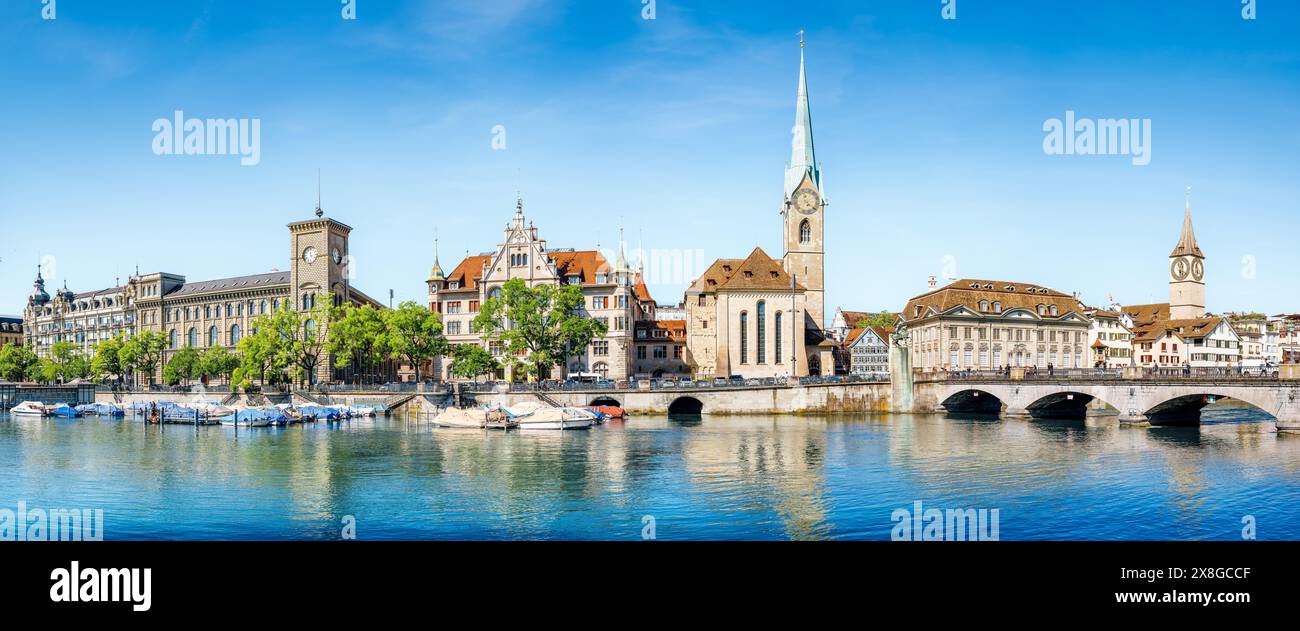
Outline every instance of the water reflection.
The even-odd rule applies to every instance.
[[[1250,410],[1206,408],[1201,427],[1129,428],[1108,417],[1067,420],[1000,419],[989,415],[880,415],[741,417],[713,416],[632,418],[584,432],[490,432],[433,428],[419,418],[371,419],[283,428],[148,426],[129,420],[0,419],[0,506],[94,507],[105,509],[108,539],[336,539],[346,515],[356,516],[358,537],[400,539],[640,539],[643,516],[653,516],[660,539],[888,539],[891,510],[919,501],[937,508],[999,508],[1003,539],[1149,539],[1234,538],[1243,515],[1255,515],[1261,538],[1300,538],[1290,518],[1300,506],[1300,437],[1275,434],[1265,418]]]

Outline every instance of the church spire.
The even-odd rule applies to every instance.
[[[1170,258],[1188,255],[1204,258],[1203,254],[1196,241],[1190,213],[1190,187],[1188,187],[1187,194],[1187,199],[1185,203],[1185,214],[1180,237],[1170,256]]]
[[[785,185],[785,194],[787,198],[801,182],[806,174],[811,174],[812,182],[821,193],[820,171],[816,163],[805,68],[803,31],[800,31],[800,69],[797,95],[795,124],[792,130],[792,153],[790,163],[787,169]]]

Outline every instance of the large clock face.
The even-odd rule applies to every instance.
[[[342,254],[337,248],[333,248],[331,253],[331,257],[334,263],[337,265],[341,264],[342,260]]]
[[[810,214],[815,211],[818,205],[818,201],[817,194],[811,189],[805,188],[799,190],[794,194],[792,202],[796,210],[804,214]]]
[[[1187,276],[1189,272],[1189,264],[1185,258],[1178,258],[1173,261],[1171,265],[1171,273],[1175,280],[1184,280]]]
[[[309,264],[313,263],[316,259],[318,255],[317,249],[313,246],[308,246],[304,251],[302,255],[302,259]]]
[[[1204,271],[1203,262],[1199,259],[1195,259],[1192,264],[1192,276],[1194,280],[1199,281],[1203,280]]]

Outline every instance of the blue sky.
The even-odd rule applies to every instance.
[[[789,151],[798,65],[797,30],[805,28],[814,131],[829,199],[827,306],[899,309],[934,274],[1040,283],[1101,304],[1109,293],[1125,304],[1166,300],[1167,256],[1177,239],[1188,185],[1198,237],[1206,256],[1210,310],[1300,311],[1300,157],[1300,3],[1258,0],[1257,20],[1242,20],[1240,0],[1145,2],[1043,2],[957,0],[957,20],[942,20],[940,0],[816,2],[656,1],[655,20],[643,20],[641,0],[480,0],[454,3],[357,0],[357,20],[341,20],[339,2],[143,1],[57,0],[57,20],[41,20],[41,0],[0,0],[0,223],[0,312],[20,313],[40,256],[54,258],[53,283],[80,291],[105,287],[134,270],[177,272],[198,280],[288,268],[286,223],[310,216],[320,168],[326,213],[352,225],[358,287],[376,297],[422,300],[436,230],[444,267],[496,245],[521,189],[527,212],[553,247],[613,248],[622,224],[630,247],[680,252],[690,263],[745,255],[756,245],[779,257],[782,178]],[[261,163],[243,167],[236,156],[155,156],[151,124],[178,110],[198,118],[260,118]],[[1127,156],[1046,155],[1043,122],[1069,110],[1081,117],[1151,119],[1151,163],[1135,167]],[[659,275],[650,287],[658,301],[676,303],[690,278]],[[506,149],[494,151],[492,128],[506,128]]]

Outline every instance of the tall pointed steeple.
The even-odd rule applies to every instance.
[[[797,92],[796,115],[794,126],[792,130],[792,153],[785,180],[785,194],[787,198],[801,182],[806,174],[811,174],[812,180],[818,191],[822,191],[819,167],[816,162],[807,84],[804,53],[805,42],[800,31],[800,70]]]
[[[1196,241],[1192,222],[1190,214],[1190,197],[1188,197],[1185,207],[1185,214],[1182,228],[1179,240],[1170,256],[1175,257],[1190,255],[1205,258]]]

